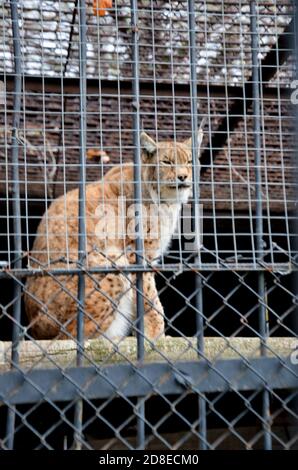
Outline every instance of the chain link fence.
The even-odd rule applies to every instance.
[[[298,449],[297,411],[298,364],[297,321],[297,172],[294,106],[296,102],[295,59],[295,2],[288,0],[157,1],[143,0],[3,1],[0,7],[0,121],[0,391],[1,449]]]

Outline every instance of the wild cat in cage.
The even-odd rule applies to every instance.
[[[101,181],[86,185],[86,256],[84,260],[85,279],[84,328],[85,339],[103,334],[109,338],[128,335],[135,318],[136,294],[136,274],[120,268],[136,263],[135,251],[136,229],[134,197],[134,168],[132,163],[111,168]],[[32,335],[39,339],[76,337],[77,326],[78,294],[78,275],[71,270],[78,269],[78,208],[79,190],[75,189],[56,199],[44,214],[39,226],[30,256],[30,264],[31,268],[62,269],[66,272],[58,276],[52,273],[37,277],[28,277],[25,288],[25,305]],[[143,247],[144,261],[152,265],[166,252],[176,228],[182,204],[187,202],[191,193],[192,179],[192,144],[191,139],[178,143],[166,141],[157,143],[145,133],[141,133],[141,180],[142,204],[139,208],[142,222]],[[155,339],[164,334],[164,312],[158,295],[153,272],[145,272],[143,276],[144,314],[145,335],[150,339]],[[202,142],[203,132],[201,127],[198,133],[198,154]],[[106,272],[94,272],[94,268],[104,268]]]

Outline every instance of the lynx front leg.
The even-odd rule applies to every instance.
[[[164,311],[161,303],[159,298],[155,282],[154,273],[144,273],[143,281],[144,301],[144,324],[145,336],[149,339],[154,340],[164,336]]]

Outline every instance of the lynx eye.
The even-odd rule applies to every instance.
[[[171,165],[172,163],[170,160],[166,159],[164,161],[163,159],[161,163],[165,165]]]

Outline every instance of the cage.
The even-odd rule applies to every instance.
[[[1,5],[0,120],[0,345],[1,445],[3,449],[297,449],[297,206],[297,163],[295,159],[295,107],[296,102],[295,59],[295,3],[290,0],[156,0],[2,1]]]

